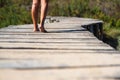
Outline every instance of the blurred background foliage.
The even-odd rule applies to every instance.
[[[106,41],[115,47],[116,49],[120,49],[118,46],[119,42],[120,44],[120,0],[49,0],[49,4],[48,15],[51,16],[70,16],[90,18],[99,19],[104,21],[104,33],[106,37],[105,36],[105,41]],[[32,23],[31,16],[31,8],[32,0],[0,0],[0,28],[5,27],[9,25],[27,24],[31,24]],[[118,40],[115,43],[117,46],[114,46],[114,43],[113,41],[115,41]],[[111,44],[111,40],[113,43]]]

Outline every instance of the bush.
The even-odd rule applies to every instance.
[[[11,1],[10,3],[13,5],[7,4],[8,2],[3,3],[7,5],[2,6],[0,9],[0,20],[1,24],[0,22],[0,28],[3,27],[10,25],[26,24],[32,23],[32,21],[30,15],[30,11],[27,11],[25,7],[20,6],[20,3],[16,4],[14,4],[14,0],[13,1],[12,3],[12,0]],[[9,1],[11,0],[6,0]]]

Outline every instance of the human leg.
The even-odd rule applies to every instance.
[[[34,26],[34,30],[32,31],[39,31],[37,23],[38,21],[38,11],[40,3],[40,0],[33,0],[31,13],[32,14],[32,18]]]
[[[44,24],[47,13],[48,4],[48,0],[41,0],[41,8],[40,21],[40,28],[41,32],[47,32],[44,27]]]

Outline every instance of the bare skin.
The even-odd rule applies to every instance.
[[[33,32],[34,31],[35,32],[40,30],[42,32],[47,32],[44,27],[44,24],[47,13],[48,4],[48,0],[33,0],[31,14],[32,14],[32,18],[34,26]],[[38,15],[39,11],[38,13],[39,9],[39,8],[41,4],[41,8],[40,12],[41,10],[40,19],[40,27],[38,27],[38,23],[37,25],[38,21]]]

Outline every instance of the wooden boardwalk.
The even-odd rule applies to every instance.
[[[33,32],[32,31],[33,25],[25,25],[11,26],[4,28],[0,29],[0,80],[120,80],[120,56],[119,52],[115,50],[111,47],[98,39],[90,32],[86,29],[80,26],[86,25],[88,26],[92,24],[97,24],[101,23],[101,21],[90,19],[78,18],[72,17],[74,18],[67,18],[61,17],[63,18],[56,17],[54,23],[47,23],[45,24],[46,28],[49,33]]]

